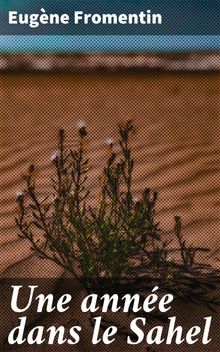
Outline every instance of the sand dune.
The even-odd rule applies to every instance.
[[[219,93],[219,74],[215,73],[192,74],[188,73],[172,73],[151,74],[142,72],[137,74],[125,73],[45,74],[8,74],[2,74],[0,78],[0,107],[1,111],[0,124],[0,175],[1,179],[0,194],[1,203],[0,212],[0,271],[2,277],[54,277],[58,277],[62,273],[55,266],[48,263],[42,266],[41,261],[33,255],[27,242],[18,238],[14,220],[16,209],[15,194],[24,187],[22,176],[30,163],[37,164],[37,182],[43,195],[50,191],[50,178],[52,174],[50,156],[56,148],[57,132],[60,127],[66,128],[68,145],[74,146],[76,138],[76,122],[82,119],[86,122],[89,132],[87,151],[93,165],[89,186],[92,200],[97,196],[98,180],[106,155],[105,139],[109,137],[117,138],[117,124],[128,119],[133,119],[136,131],[133,141],[135,164],[134,189],[137,196],[144,184],[160,192],[156,216],[161,222],[161,227],[167,230],[172,228],[174,215],[180,215],[183,221],[185,236],[192,243],[210,247],[215,256],[210,260],[218,266],[220,242],[219,209],[219,178],[220,174],[219,163],[220,152],[219,127],[220,98]],[[213,344],[213,351],[218,351]]]

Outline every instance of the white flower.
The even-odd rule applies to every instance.
[[[106,139],[106,144],[110,146],[112,146],[114,143],[114,139],[113,138],[110,138]]]
[[[23,192],[19,191],[17,192],[16,193],[16,197],[18,197],[23,196]]]
[[[59,197],[56,195],[52,198],[52,202],[56,202],[57,201]]]
[[[16,199],[19,199],[23,197],[24,193],[20,191],[19,191],[17,192],[16,193]]]
[[[58,151],[54,152],[51,156],[50,159],[52,162],[56,160],[58,158],[59,154],[59,152]]]
[[[79,130],[85,127],[85,122],[83,120],[79,120],[81,121],[78,121],[76,125],[77,129],[79,129]]]

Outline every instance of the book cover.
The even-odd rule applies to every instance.
[[[219,72],[220,68],[219,5],[218,1],[144,1],[50,1],[37,0],[34,4],[26,1],[0,1],[0,104],[1,108],[0,169],[1,190],[0,225],[0,351],[141,351],[219,351],[219,346],[219,208]]]

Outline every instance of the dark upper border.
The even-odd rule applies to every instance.
[[[90,71],[131,71],[129,70],[155,71],[220,71],[220,52],[198,53],[172,53],[168,54],[138,53],[123,54],[105,53],[83,54],[0,54],[0,72],[19,72],[23,71],[28,72],[38,72],[45,71],[49,72],[60,71],[85,72]]]

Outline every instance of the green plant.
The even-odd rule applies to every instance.
[[[143,292],[148,289],[154,284],[159,284],[161,289],[170,290],[180,296],[185,296],[205,302],[210,305],[216,303],[208,301],[206,295],[215,277],[217,272],[207,265],[196,264],[196,253],[207,249],[188,247],[182,235],[180,217],[175,217],[175,230],[171,238],[164,235],[155,219],[155,207],[158,194],[145,187],[139,200],[133,198],[133,173],[134,163],[129,142],[133,129],[133,123],[129,120],[126,124],[119,126],[119,143],[120,151],[116,154],[113,141],[108,141],[109,156],[103,171],[100,189],[100,197],[94,205],[89,202],[89,192],[86,186],[86,182],[90,172],[89,160],[85,156],[84,145],[87,134],[85,126],[80,123],[79,130],[79,140],[78,147],[73,150],[68,150],[65,145],[65,130],[59,130],[59,144],[58,151],[51,157],[57,177],[52,179],[53,191],[53,198],[47,197],[43,200],[38,194],[34,179],[34,166],[30,165],[26,179],[27,186],[24,192],[18,194],[17,201],[19,205],[19,215],[16,222],[20,230],[21,235],[30,241],[33,249],[43,258],[50,259],[70,272],[83,284],[84,288],[88,291],[102,287],[103,282],[114,288],[119,286],[122,290],[139,290]],[[170,247],[175,238],[178,244],[178,248]],[[194,290],[195,284],[198,291]]]

